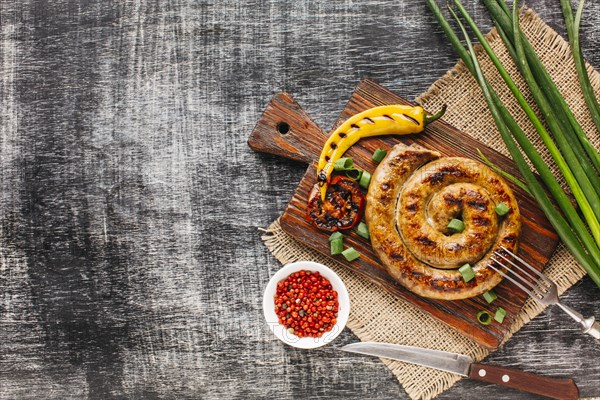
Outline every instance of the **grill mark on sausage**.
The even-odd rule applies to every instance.
[[[471,232],[471,237],[475,240],[480,240],[484,239],[484,237],[482,233],[478,232],[473,232],[472,234]]]
[[[452,206],[456,205],[460,205],[462,204],[462,200],[455,197],[451,195],[448,194],[444,196],[444,201],[447,205]]]
[[[464,249],[465,247],[458,243],[452,243],[446,248],[450,251],[459,251]]]
[[[427,177],[424,181],[425,183],[429,183],[433,185],[437,184],[443,181],[445,174],[442,172],[437,172]]]
[[[384,207],[384,208],[391,203],[391,199],[390,196],[386,195],[387,196],[381,196],[379,199],[379,201],[380,205]]]
[[[471,223],[476,226],[485,227],[490,226],[492,222],[489,218],[481,217],[474,217],[471,219]]]
[[[421,236],[415,239],[415,240],[425,246],[434,247],[436,246],[436,242],[431,240],[428,238],[424,236]]]
[[[467,203],[468,206],[477,210],[482,211],[486,209],[486,203],[482,201],[476,200],[472,200],[468,202]]]
[[[451,166],[446,166],[442,168],[438,171],[430,175],[423,180],[424,183],[429,183],[433,185],[437,184],[441,182],[445,179],[446,175],[450,175],[456,178],[462,178],[467,176],[466,172],[454,165],[449,165]]]
[[[429,282],[431,287],[437,288],[437,290],[441,290],[447,293],[450,292],[457,292],[463,290],[465,286],[473,286],[471,282],[462,284],[463,283],[453,280],[441,280],[433,279]]]
[[[397,261],[404,261],[405,259],[404,255],[402,253],[393,251],[395,252],[391,252],[389,256],[393,259]]]

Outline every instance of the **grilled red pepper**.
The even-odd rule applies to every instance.
[[[365,196],[357,182],[349,178],[337,175],[333,178],[327,189],[325,200],[321,200],[320,186],[315,185],[309,196],[307,217],[319,229],[331,232],[339,230],[343,230],[350,229],[360,221],[365,205]]]

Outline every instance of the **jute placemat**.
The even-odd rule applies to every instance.
[[[303,245],[281,230],[280,224],[276,221],[267,229],[263,239],[267,247],[280,262],[287,263],[299,260],[312,260],[331,266],[341,277],[347,285],[352,305],[348,327],[363,341],[374,341],[398,343],[456,352],[466,354],[478,361],[488,355],[489,351],[413,306],[392,296],[338,264]],[[443,119],[491,147],[509,155],[494,124],[478,85],[463,64],[460,62],[416,100],[426,109],[435,110],[447,103],[449,107]],[[527,10],[522,19],[522,26],[576,116],[596,147],[600,144],[600,139],[589,116],[581,93],[568,43],[549,27],[533,11]],[[412,399],[430,399],[448,389],[461,378],[456,375],[409,364],[383,359]],[[544,271],[557,283],[561,294],[585,274],[561,244]],[[491,63],[479,48],[482,67],[488,78],[517,120],[538,148],[543,147],[534,130]],[[490,43],[521,88],[525,86],[497,34],[493,31],[487,35]],[[532,301],[528,301],[513,325],[509,337],[542,311],[542,307]],[[589,68],[591,81],[595,89],[600,93],[600,75]],[[553,165],[549,154],[542,153],[549,164]]]

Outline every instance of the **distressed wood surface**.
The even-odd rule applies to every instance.
[[[307,162],[309,166],[281,218],[281,228],[293,237],[324,255],[344,264],[348,268],[387,291],[437,318],[487,348],[496,349],[509,332],[511,324],[528,297],[513,284],[506,279],[494,289],[499,298],[494,304],[508,311],[504,324],[481,325],[475,317],[478,311],[486,309],[487,303],[480,297],[456,301],[437,301],[416,295],[399,285],[389,274],[371,247],[370,243],[351,231],[346,232],[346,245],[354,247],[362,256],[358,259],[348,263],[342,256],[331,256],[328,233],[315,228],[307,218],[307,200],[315,182],[315,166],[327,137],[306,114],[286,93],[274,96],[250,136],[248,143],[253,150],[266,152],[284,157]],[[409,145],[414,144],[439,151],[443,156],[479,158],[477,151],[481,150],[493,164],[514,175],[520,176],[515,164],[508,158],[443,121],[439,120],[427,126],[424,133],[416,135],[364,138],[344,154],[353,158],[356,166],[373,174],[376,166],[372,159],[373,152],[379,148],[390,149],[399,142]],[[559,239],[533,197],[517,186],[508,182],[518,200],[523,225],[519,240],[519,256],[541,270],[556,249]],[[363,80],[353,93],[336,123],[336,128],[351,116],[370,108],[388,104],[411,104],[373,81]]]
[[[320,126],[330,127],[358,82],[367,76],[411,100],[455,64],[456,58],[422,1],[284,1],[268,0],[72,1],[0,1],[0,399],[101,399],[340,398],[407,398],[395,379],[378,359],[341,354],[331,346],[308,352],[287,347],[272,336],[263,320],[260,299],[266,283],[279,266],[261,243],[259,229],[281,214],[306,168],[302,164],[254,153],[245,142],[272,94],[284,90],[292,94]],[[557,309],[550,309],[520,331],[487,361],[553,376],[573,376],[583,396],[600,395],[599,348]],[[439,398],[447,399],[531,398],[509,389],[463,380]],[[582,28],[584,52],[594,66],[600,67],[600,3],[588,0]],[[599,290],[586,277],[564,296],[565,302],[586,314],[598,314]],[[534,0],[527,3],[554,27],[563,32],[558,1]],[[490,25],[478,1],[467,4],[486,29]],[[346,330],[337,340],[341,345],[357,339]]]

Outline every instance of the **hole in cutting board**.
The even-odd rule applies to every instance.
[[[284,135],[290,132],[290,126],[288,123],[284,122],[279,122],[276,126],[277,131],[281,134]]]

